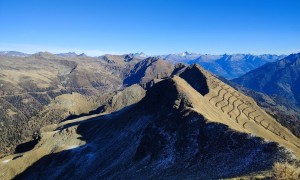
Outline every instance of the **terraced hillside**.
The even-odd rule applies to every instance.
[[[45,127],[41,131],[41,138],[36,146],[30,151],[14,154],[0,159],[0,179],[9,179],[13,177],[23,179],[46,178],[117,178],[201,178],[223,179],[242,176],[263,171],[270,171],[275,162],[285,161],[296,162],[300,160],[300,140],[259,107],[252,98],[248,97],[237,91],[197,65],[184,67],[172,76],[155,81],[146,93],[145,97],[135,104],[110,114],[94,115],[64,122]]]
[[[220,118],[213,118],[216,119],[220,119],[224,118],[224,121],[232,120],[225,124],[231,124],[233,128],[247,132],[251,131],[253,133],[260,136],[261,133],[265,135],[268,134],[268,138],[273,138],[272,141],[277,141],[286,144],[286,142],[292,143],[296,152],[299,150],[300,146],[295,142],[299,141],[288,129],[284,128],[273,118],[260,108],[253,99],[244,95],[222,81],[221,81],[209,73],[198,66],[191,66],[186,69],[191,72],[200,70],[206,78],[209,93],[205,94],[204,93],[206,101],[208,100],[209,104],[220,110],[219,113],[222,112],[219,116]],[[187,80],[195,90],[200,85],[191,81],[195,77],[189,76],[185,77],[184,72],[178,75]],[[287,136],[294,138],[287,140]],[[202,104],[208,104],[207,102]],[[219,120],[219,122],[224,122],[220,120]],[[234,122],[237,124],[232,124]]]

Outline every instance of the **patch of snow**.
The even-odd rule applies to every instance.
[[[254,134],[250,133],[248,135],[249,140],[251,138],[253,138],[258,137]]]
[[[64,149],[67,150],[73,149],[79,147],[79,145],[72,145],[74,146],[69,146]]]
[[[184,52],[180,53],[180,56],[184,56],[188,55]]]
[[[7,159],[7,160],[2,161],[2,163],[9,163],[7,162],[11,161],[11,159]]]

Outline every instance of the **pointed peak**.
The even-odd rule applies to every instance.
[[[132,55],[137,58],[145,58],[149,57],[149,56],[142,52],[138,53],[133,53]]]
[[[183,52],[182,52],[177,55],[184,56],[193,56],[197,55],[198,56],[202,54],[195,53],[191,53],[187,51]]]
[[[80,57],[86,57],[88,56],[84,53],[79,54],[81,55],[77,55]]]
[[[186,81],[196,90],[201,94],[204,96],[205,95],[209,92],[208,84],[207,79],[205,72],[202,67],[196,64],[191,64],[193,65],[188,66],[185,70],[179,73],[178,75]]]
[[[185,52],[182,52],[178,55],[182,56],[186,56],[190,54],[190,52],[189,54],[186,50]]]

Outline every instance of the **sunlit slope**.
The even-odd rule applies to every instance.
[[[286,128],[282,126],[273,118],[258,106],[253,99],[240,93],[230,86],[221,81],[210,73],[204,70],[199,66],[191,66],[184,71],[199,71],[204,75],[208,89],[208,93],[203,96],[193,88],[187,82],[176,76],[174,78],[178,83],[185,93],[189,95],[193,103],[193,108],[198,112],[205,116],[208,120],[223,123],[235,130],[252,134],[263,138],[270,141],[277,142],[290,149],[300,158],[300,140],[296,137]],[[205,87],[205,84],[201,85]]]

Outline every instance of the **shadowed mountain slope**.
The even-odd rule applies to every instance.
[[[155,57],[149,57],[137,63],[124,80],[124,85],[129,86],[127,85],[138,84],[143,84],[147,83],[153,79],[157,79],[166,77],[170,76],[174,69],[174,65],[171,64],[159,58]]]
[[[262,92],[275,97],[277,101],[281,103],[288,107],[295,107],[300,109],[300,53],[290,55],[283,59],[279,61],[267,64],[261,67],[250,72],[239,78],[233,80],[233,82],[237,83],[243,86],[256,91]]]

